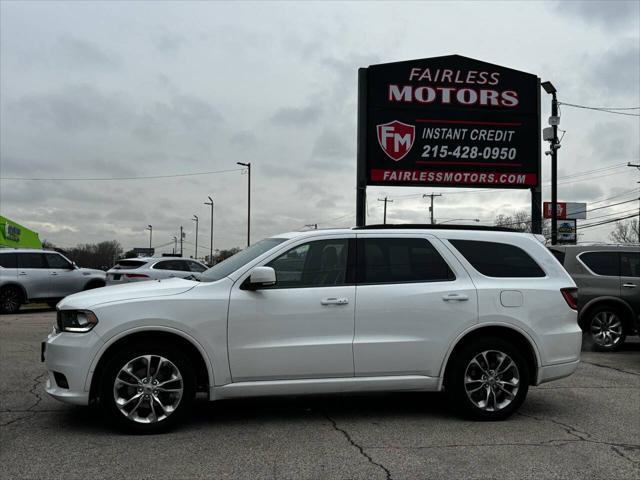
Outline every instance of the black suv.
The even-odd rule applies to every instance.
[[[572,277],[579,288],[578,292],[579,324],[592,341],[595,349],[606,351],[611,351],[621,348],[627,335],[637,335],[640,331],[640,247],[627,245],[580,245],[578,246],[554,246],[549,248]]]

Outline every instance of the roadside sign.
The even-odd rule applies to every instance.
[[[135,247],[137,248],[133,248],[133,251],[136,256],[141,257],[151,257],[155,254],[155,249],[153,248],[143,248]]]
[[[366,70],[366,121],[359,132],[359,142],[364,142],[366,185],[526,188],[535,187],[539,181],[540,172],[539,149],[539,82],[535,75],[457,55],[369,66]]]
[[[557,202],[557,219],[587,219],[587,203],[569,202]],[[544,218],[550,219],[552,216],[551,202],[544,202],[544,206],[543,210],[544,214]]]
[[[576,219],[567,219],[565,220],[557,220],[558,243],[567,244],[576,244],[577,238]]]

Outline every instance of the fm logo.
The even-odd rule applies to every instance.
[[[397,162],[406,156],[412,148],[415,137],[415,127],[395,120],[384,124],[377,125],[377,135],[379,143],[384,152],[393,160]]]

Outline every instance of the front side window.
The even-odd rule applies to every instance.
[[[190,271],[200,273],[206,270],[206,267],[197,262],[193,261],[189,261],[188,263],[190,268]]]
[[[48,268],[47,263],[46,265],[44,254],[40,253],[18,253],[18,268],[27,269],[44,269]]]
[[[454,280],[455,276],[443,258],[428,240],[420,238],[365,238],[358,240],[357,254],[358,274],[358,283],[366,284],[447,281]]]
[[[640,253],[632,252],[621,252],[620,257],[621,275],[628,277],[640,277]]]
[[[188,271],[185,262],[180,260],[167,260],[156,263],[153,268],[157,270],[185,271]]]
[[[71,265],[65,258],[60,255],[53,253],[47,253],[46,255],[47,261],[49,268],[54,269],[72,269]]]
[[[489,277],[508,278],[537,277],[544,277],[545,273],[530,255],[522,249],[513,245],[503,243],[471,240],[448,240],[479,273]]]
[[[598,275],[609,276],[619,276],[620,273],[618,253],[614,251],[599,251],[597,252],[587,252],[579,255],[579,259],[594,273]]]
[[[273,268],[276,273],[277,283],[275,288],[288,288],[334,286],[346,284],[348,248],[348,239],[334,239],[330,240],[319,240],[306,243],[293,248],[265,265]]]

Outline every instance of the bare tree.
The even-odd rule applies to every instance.
[[[639,243],[639,223],[637,219],[632,219],[628,221],[622,221],[616,222],[614,229],[610,234],[610,239],[616,243]]]
[[[524,210],[517,211],[512,215],[507,215],[501,214],[497,216],[494,221],[495,226],[511,228],[512,229],[523,232],[531,233],[532,227],[531,214]],[[544,219],[542,226],[542,233],[547,239],[550,238],[551,225],[549,219]]]

